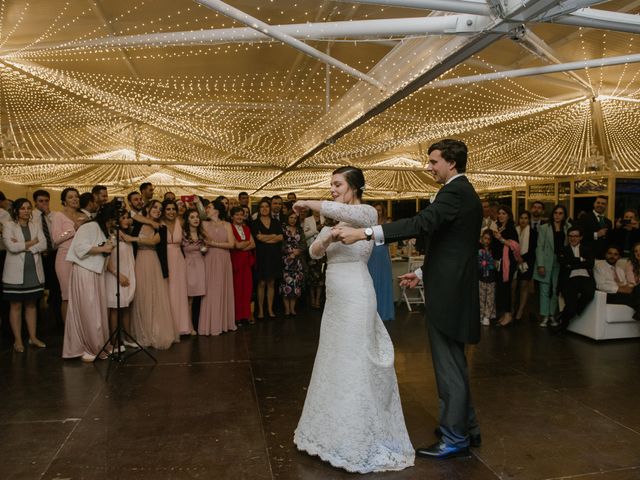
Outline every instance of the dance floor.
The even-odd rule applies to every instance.
[[[27,349],[24,354],[13,353],[5,333],[0,348],[0,479],[253,479],[339,479],[356,477],[296,451],[291,438],[302,408],[316,350],[321,313],[315,311],[293,318],[271,320],[216,337],[187,338],[167,351],[155,352],[157,365],[140,353],[123,365],[103,361],[94,365],[60,359],[62,332],[42,327],[46,350]],[[553,336],[530,320],[508,329],[484,328],[482,343],[468,351],[472,388],[484,443],[468,457],[441,461],[416,458],[416,466],[401,472],[368,475],[372,479],[548,479],[621,480],[640,479],[640,339],[597,343],[572,334]],[[422,313],[408,313],[400,306],[398,319],[387,325],[396,346],[396,365],[408,430],[415,447],[434,443],[438,403]]]

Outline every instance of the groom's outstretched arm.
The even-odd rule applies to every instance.
[[[438,195],[436,201],[422,210],[413,217],[373,227],[373,239],[378,244],[395,242],[401,240],[429,234],[435,231],[442,225],[452,221],[459,212],[460,196],[454,192],[443,189]],[[351,244],[357,241],[366,240],[367,237],[363,228],[337,227],[337,238],[346,244]]]

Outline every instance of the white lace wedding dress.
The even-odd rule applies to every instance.
[[[327,299],[323,313],[318,350],[301,418],[294,435],[294,441],[298,449],[317,456],[335,466],[351,472],[363,473],[380,471],[401,470],[414,464],[414,451],[405,425],[394,367],[394,350],[389,336],[377,312],[375,290],[366,264],[374,243],[362,241],[350,246],[333,242],[327,250],[326,291]],[[355,227],[373,226],[377,220],[377,211],[369,205],[350,205],[324,201],[321,212],[324,216]],[[320,241],[330,234],[330,227],[324,227],[316,241]]]

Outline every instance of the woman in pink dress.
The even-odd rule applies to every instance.
[[[187,273],[187,292],[189,304],[189,311],[191,324],[193,325],[191,315],[193,304],[193,298],[204,296],[206,292],[205,279],[205,271],[204,256],[208,249],[206,245],[206,235],[197,209],[191,209],[186,212],[183,233],[182,248],[185,255]],[[196,334],[195,330],[192,334]]]
[[[138,249],[135,266],[135,275],[137,280],[136,293],[132,304],[131,319],[132,333],[140,345],[146,347],[151,346],[157,349],[167,349],[175,342],[179,342],[179,337],[174,328],[169,297],[168,284],[163,277],[162,268],[156,247],[160,242],[160,233],[149,225],[144,224],[137,237],[124,236],[125,241],[137,241]],[[152,200],[147,208],[149,219],[159,223],[162,213],[162,204],[156,200]]]
[[[208,250],[205,256],[205,275],[206,293],[202,300],[198,331],[199,335],[216,335],[231,330],[236,330],[234,304],[233,281],[232,267],[229,250],[235,247],[234,237],[229,223],[220,218],[225,212],[224,205],[218,200],[213,203],[209,203],[205,208],[208,220],[204,222],[204,229],[207,235],[207,242]]]
[[[66,259],[72,240],[78,228],[87,220],[86,216],[79,212],[79,193],[77,189],[73,188],[65,188],[61,194],[61,201],[64,208],[62,212],[58,212],[53,216],[51,224],[51,237],[52,241],[57,248],[55,264],[55,270],[60,284],[62,303],[61,308],[62,318],[65,322],[67,312],[69,296],[69,283],[72,267],[72,263]]]
[[[235,247],[231,252],[231,259],[233,270],[233,280],[235,304],[235,321],[239,323],[247,320],[251,323],[255,323],[251,316],[251,300],[253,284],[252,271],[252,267],[255,262],[255,242],[251,234],[250,229],[245,223],[245,215],[241,206],[231,208],[232,226],[232,231],[235,238]]]
[[[120,299],[119,303],[123,329],[131,334],[130,311],[130,306],[133,300],[136,286],[135,269],[135,259],[131,243],[124,241],[123,234],[129,230],[133,221],[126,209],[119,218],[119,227],[122,235],[119,231],[119,270],[116,263],[118,251],[114,248],[107,263],[106,281],[107,301],[109,313],[110,334],[114,332],[117,326],[118,310],[118,300],[116,296],[119,282]],[[130,342],[128,338],[123,338],[124,345],[135,347],[135,343]]]
[[[113,247],[107,239],[108,231],[115,223],[108,208],[104,208],[98,215],[95,221],[89,221],[78,228],[69,248],[67,259],[73,264],[69,285],[69,302],[64,335],[62,358],[76,358],[81,357],[82,361],[91,362],[99,355],[109,336],[108,312],[105,277],[104,273],[106,261]]]
[[[188,297],[187,286],[187,267],[184,254],[181,249],[183,234],[182,227],[177,219],[177,206],[174,200],[167,199],[162,203],[164,215],[162,222],[167,228],[167,257],[169,274],[168,278],[169,292],[169,297],[175,330],[181,335],[195,334],[191,320]]]

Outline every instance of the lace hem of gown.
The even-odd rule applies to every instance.
[[[304,435],[296,431],[294,437],[294,443],[299,451],[315,456],[337,468],[341,468],[351,473],[359,473],[363,474],[375,472],[394,471],[399,471],[414,466],[415,455],[405,455],[394,452],[381,446],[369,461],[358,464],[353,463],[337,454],[333,455],[328,453],[321,447]]]

